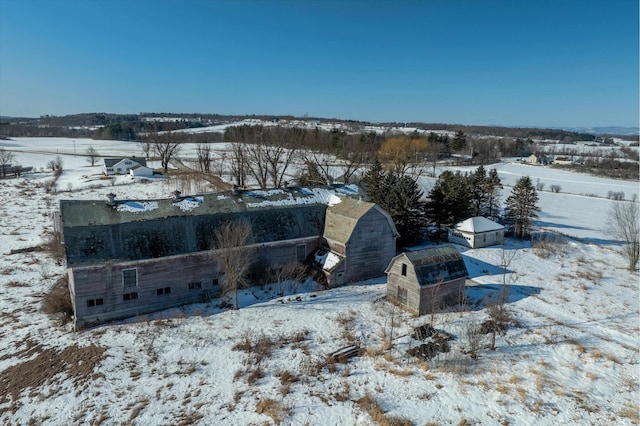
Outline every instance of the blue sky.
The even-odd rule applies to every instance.
[[[83,112],[190,112],[232,114],[290,114],[372,121],[412,121],[515,126],[639,126],[638,0],[574,1],[570,0],[446,1],[299,1],[45,0],[0,0],[0,115],[21,116],[60,115]]]

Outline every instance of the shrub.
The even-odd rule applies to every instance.
[[[67,323],[71,318],[73,314],[73,307],[71,300],[67,275],[65,275],[60,278],[44,296],[42,304],[42,309],[46,314],[57,317],[59,318],[62,324]]]
[[[559,193],[561,189],[561,186],[559,185],[551,185],[550,187],[551,191],[555,193]]]
[[[276,400],[269,398],[261,398],[256,405],[256,412],[259,414],[264,414],[272,418],[272,419],[277,426],[282,423],[285,419],[289,413],[287,412],[288,410],[281,403]]]
[[[619,192],[613,191],[608,191],[607,199],[612,199],[618,201],[624,200],[625,199],[625,195],[624,192],[620,191]]]
[[[41,247],[43,251],[47,253],[55,260],[58,265],[61,265],[64,260],[66,256],[65,249],[62,239],[62,237],[60,233],[53,231],[51,231],[45,234],[44,242]]]

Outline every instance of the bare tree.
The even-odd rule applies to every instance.
[[[270,266],[268,270],[269,274],[268,282],[273,283],[275,294],[278,296],[283,296],[287,291],[294,295],[297,291],[298,285],[306,279],[308,274],[304,265],[297,262],[292,262],[285,264],[277,264]]]
[[[623,243],[623,252],[628,260],[628,267],[629,271],[634,271],[640,258],[640,214],[636,196],[630,201],[614,201],[608,213],[608,225],[606,229],[612,236],[620,239]]]
[[[91,164],[92,168],[94,166],[99,156],[99,155],[96,149],[92,146],[91,146],[86,150],[86,154],[88,157],[87,161]]]
[[[48,168],[53,172],[55,176],[59,176],[62,173],[63,169],[63,161],[61,157],[60,156],[56,156],[55,160],[50,160],[47,164],[47,168]]]
[[[362,169],[364,165],[364,161],[366,153],[361,151],[356,151],[352,152],[349,152],[342,156],[344,163],[343,184],[349,184],[352,177]]]
[[[178,154],[180,150],[181,146],[179,142],[174,141],[171,132],[167,132],[161,136],[159,136],[157,140],[153,142],[153,149],[156,154],[160,157],[162,167],[165,173],[167,173],[170,160]]]
[[[267,147],[259,142],[255,144],[241,144],[245,147],[243,149],[246,160],[247,171],[252,175],[261,189],[266,189],[268,184],[268,178],[269,174],[267,156]]]
[[[267,172],[270,176],[273,187],[278,187],[282,186],[286,172],[295,157],[296,151],[293,147],[286,147],[285,145],[286,141],[281,141],[281,143],[273,146],[266,147],[265,154],[265,158],[267,162]]]
[[[2,169],[2,177],[6,176],[9,171],[9,167],[15,159],[15,155],[12,151],[8,151],[3,148],[0,148],[0,169]]]
[[[488,308],[488,312],[491,319],[491,338],[490,349],[495,351],[496,334],[506,329],[507,325],[510,320],[510,314],[506,307],[510,294],[510,285],[517,279],[517,275],[509,270],[511,263],[517,254],[517,250],[507,251],[503,245],[501,256],[501,266],[503,270],[503,285],[500,294]]]
[[[238,289],[246,286],[247,282],[246,276],[251,264],[250,256],[252,249],[247,245],[251,242],[252,230],[251,226],[247,221],[235,221],[227,222],[214,231],[213,242],[214,248],[220,250],[220,260],[224,275],[222,286],[223,294],[228,297],[232,293],[234,297],[234,307],[238,310]]]
[[[205,143],[198,143],[196,150],[198,162],[199,167],[201,172],[206,173],[210,173],[212,159],[211,156],[211,148],[209,144]]]
[[[334,168],[331,163],[329,154],[325,154],[316,151],[306,150],[301,153],[301,159],[306,167],[306,172],[302,184],[319,185],[328,185],[334,182],[335,178],[336,178]]]
[[[153,149],[153,143],[151,139],[146,139],[137,143],[139,144],[136,144],[143,153],[145,157],[145,159],[148,159],[150,154]],[[157,134],[154,136],[157,137]]]
[[[226,146],[230,154],[230,172],[232,177],[235,181],[236,185],[241,188],[246,186],[246,181],[248,173],[247,169],[248,169],[247,157],[245,154],[245,148],[243,143],[231,143]]]

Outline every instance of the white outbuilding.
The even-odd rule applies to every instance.
[[[479,216],[467,219],[459,223],[449,230],[448,235],[448,239],[450,242],[466,246],[472,248],[486,247],[503,243],[505,227],[484,217]]]
[[[129,171],[129,173],[132,178],[139,177],[152,177],[153,175],[153,169],[150,168],[145,166],[139,165],[134,165]]]

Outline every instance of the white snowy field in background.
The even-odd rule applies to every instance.
[[[623,191],[628,200],[637,190],[637,183],[604,179],[546,168],[503,163],[495,164],[505,185],[512,185],[525,174],[546,183],[540,194],[539,226],[579,238],[558,238],[544,257],[529,243],[508,239],[506,246],[471,250],[459,247],[469,271],[468,304],[465,310],[415,317],[386,302],[386,277],[320,292],[314,283],[276,283],[240,291],[238,311],[218,307],[219,299],[108,324],[76,333],[39,311],[44,293],[67,271],[42,251],[19,251],[40,245],[52,227],[51,216],[61,199],[104,199],[110,191],[123,200],[142,201],[169,197],[177,182],[170,178],[138,182],[124,176],[125,182],[97,187],[85,186],[85,176],[100,175],[99,168],[88,167],[85,158],[73,156],[73,140],[38,139],[32,143],[24,140],[0,142],[21,144],[23,152],[16,153],[21,164],[42,166],[60,154],[65,170],[60,179],[66,179],[57,192],[46,193],[43,183],[53,177],[48,171],[0,181],[0,325],[0,384],[24,383],[21,391],[0,405],[0,423],[7,424],[158,424],[240,425],[274,423],[268,412],[258,413],[258,402],[270,398],[280,405],[281,424],[338,425],[369,425],[375,422],[356,402],[368,394],[375,399],[387,416],[407,419],[415,424],[637,425],[640,394],[640,325],[638,272],[630,273],[617,243],[601,229],[613,200],[606,199],[607,191]],[[45,348],[58,352],[76,345],[105,347],[104,359],[98,361],[90,377],[82,380],[70,370],[53,374],[42,383],[29,381],[38,373],[28,366]],[[507,308],[517,323],[496,339],[496,351],[480,348],[477,361],[467,355],[469,326],[488,319],[485,303],[499,295],[504,281],[511,286]],[[449,353],[421,363],[406,353],[419,342],[409,337],[412,327],[428,323],[455,336]],[[326,365],[326,355],[349,344],[352,337],[369,352],[344,364]],[[253,362],[249,353],[237,349],[247,340],[256,342],[262,338],[277,342],[261,362]],[[137,155],[134,142],[89,141],[101,150]],[[556,182],[564,188],[558,195],[545,190]],[[390,350],[380,349],[391,332],[394,337]],[[286,387],[282,378],[285,372],[296,378]],[[23,382],[6,373],[17,367]],[[510,186],[504,186],[502,200],[510,194]],[[509,259],[506,276],[501,265]],[[423,187],[434,181],[422,178]]]

